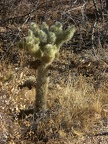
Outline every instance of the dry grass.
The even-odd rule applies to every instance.
[[[32,114],[20,119],[19,120],[18,115],[21,109],[23,110],[26,109],[33,108],[33,104],[35,95],[35,91],[33,87],[30,91],[28,88],[21,89],[17,86],[25,80],[27,76],[30,71],[27,67],[22,70],[21,68],[16,68],[10,65],[7,70],[6,64],[1,65],[2,70],[0,74],[1,83],[0,84],[1,89],[0,96],[1,110],[2,110],[0,115],[1,119],[0,128],[1,126],[1,134],[0,132],[1,139],[1,143],[6,141],[16,143],[20,143],[20,139],[26,143],[26,139],[30,141],[30,143],[34,143],[39,141],[43,141],[49,143],[54,139],[60,143],[61,140],[66,141],[76,136],[81,137],[85,135],[89,135],[97,133],[97,128],[98,130],[103,127],[102,120],[103,119],[108,116],[108,83],[104,83],[98,90],[95,90],[93,84],[88,82],[86,77],[81,75],[76,78],[75,76],[73,77],[70,73],[68,76],[67,84],[64,86],[57,84],[54,89],[50,89],[48,96],[48,105],[49,113],[46,117],[40,116],[44,118],[40,120],[39,119],[37,128],[33,130],[30,130],[30,127],[35,121]],[[24,134],[26,131],[26,135]]]

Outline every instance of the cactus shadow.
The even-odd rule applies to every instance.
[[[19,114],[17,116],[18,119],[23,119],[27,117],[25,116],[29,116],[30,114],[33,115],[34,113],[34,109],[32,108],[30,109],[28,109],[20,110]]]

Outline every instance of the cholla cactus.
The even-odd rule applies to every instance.
[[[28,31],[28,36],[25,38],[26,50],[31,54],[37,59],[41,60],[43,64],[44,63],[47,64],[51,64],[53,60],[54,60],[56,55],[59,55],[56,53],[59,53],[59,50],[63,43],[68,41],[69,40],[70,40],[73,35],[75,31],[75,27],[73,25],[69,27],[66,31],[63,31],[63,27],[61,23],[60,22],[56,22],[55,25],[53,25],[49,27],[45,22],[43,23],[42,24],[40,28],[37,24],[36,24],[32,22]]]
[[[75,28],[73,25],[69,27],[68,28],[67,30],[63,31],[63,28],[62,23],[58,22],[57,22],[53,25],[49,27],[44,21],[40,27],[36,24],[32,22],[30,25],[28,32],[28,36],[24,38],[24,46],[29,53],[35,57],[35,59],[40,60],[41,62],[41,64],[38,69],[38,75],[36,89],[36,96],[35,111],[37,112],[41,110],[45,110],[46,108],[47,95],[48,87],[48,67],[59,54],[60,46],[61,48],[62,44],[70,40],[73,36],[75,32]]]

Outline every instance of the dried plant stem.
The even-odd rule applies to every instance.
[[[42,63],[39,67],[38,70],[37,84],[36,87],[36,93],[35,108],[35,112],[39,112],[40,110],[45,111],[47,108],[47,100],[48,86],[49,81],[48,72],[48,65]]]

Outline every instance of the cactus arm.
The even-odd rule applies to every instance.
[[[57,37],[56,44],[59,49],[62,45],[64,43],[70,40],[73,36],[76,30],[75,31],[75,26],[72,25],[72,26],[67,29],[67,30],[63,32]]]

